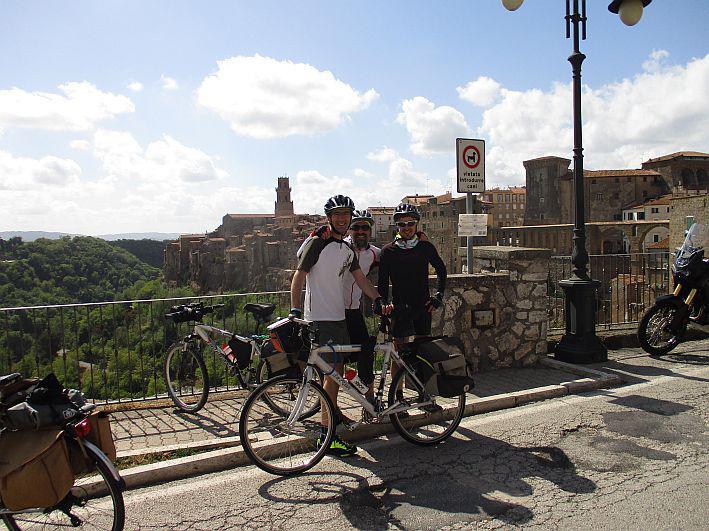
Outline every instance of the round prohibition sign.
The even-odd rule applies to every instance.
[[[472,169],[476,168],[479,164],[481,159],[479,150],[474,146],[470,145],[472,146],[468,146],[464,149],[462,154],[463,162],[468,168]]]

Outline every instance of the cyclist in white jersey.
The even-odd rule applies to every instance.
[[[291,315],[298,317],[302,316],[301,303],[303,286],[306,285],[305,302],[304,306],[306,319],[314,321],[318,331],[317,343],[325,344],[329,341],[338,344],[350,344],[345,317],[345,307],[343,299],[345,273],[349,271],[357,284],[367,296],[375,300],[375,307],[381,311],[381,298],[378,292],[361,270],[357,258],[357,252],[343,238],[348,230],[354,209],[354,204],[348,196],[338,195],[329,199],[325,205],[325,213],[329,221],[330,233],[327,238],[310,238],[305,244],[299,257],[297,269],[291,284]],[[344,457],[354,454],[357,450],[356,446],[348,444],[335,436],[327,453]],[[335,405],[338,419],[345,420],[337,406],[338,384],[326,376],[324,384],[325,390]],[[331,359],[335,371],[343,375],[344,359]],[[328,422],[323,413],[323,424]]]

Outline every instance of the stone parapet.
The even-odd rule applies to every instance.
[[[443,308],[433,314],[432,333],[459,337],[465,345],[466,353],[476,372],[489,369],[532,365],[546,352],[547,340],[547,280],[551,251],[544,249],[494,246],[496,247],[476,247],[474,251],[474,265],[482,272],[470,275],[449,275]],[[435,277],[430,277],[431,290],[435,288]]]

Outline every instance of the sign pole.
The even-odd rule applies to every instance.
[[[466,253],[467,267],[467,273],[470,275],[473,271],[473,237],[468,235],[467,240],[467,249]],[[473,214],[473,197],[472,193],[466,193],[466,214]]]

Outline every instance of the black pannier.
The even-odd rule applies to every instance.
[[[237,364],[240,370],[246,369],[251,364],[252,350],[252,344],[241,340],[236,337],[232,337],[229,341],[228,344],[237,361]]]
[[[270,341],[263,346],[261,352],[262,357],[268,365],[270,377],[286,374],[293,376],[300,376],[304,368],[304,363],[309,355],[310,343],[305,328],[289,319],[284,318],[268,326]]]
[[[470,391],[474,386],[470,368],[464,354],[464,348],[462,343],[458,338],[444,337],[417,343],[415,351],[415,365],[417,377],[424,383],[426,391],[429,395],[450,398],[456,397],[463,393]]]

